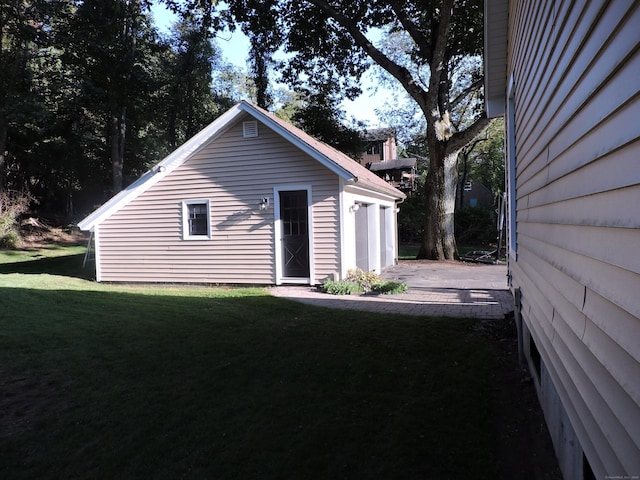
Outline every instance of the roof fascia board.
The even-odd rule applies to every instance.
[[[344,191],[349,193],[356,194],[390,202],[398,202],[402,201],[407,197],[401,198],[397,197],[380,191],[365,187],[359,186],[355,184],[349,183],[344,184]]]

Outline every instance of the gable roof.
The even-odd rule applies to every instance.
[[[343,153],[320,141],[272,114],[246,101],[241,101],[194,136],[166,157],[155,166],[84,219],[77,224],[81,230],[90,230],[154,185],[182,164],[196,152],[220,136],[247,113],[293,144],[341,178],[350,183],[398,199],[405,199],[406,195],[393,187]]]

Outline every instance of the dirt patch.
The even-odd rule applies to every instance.
[[[43,248],[54,244],[59,245],[86,245],[88,241],[88,234],[79,230],[76,226],[71,225],[64,227],[48,225],[44,220],[30,217],[21,221],[20,228],[21,240],[19,248],[29,249],[30,248]]]
[[[493,392],[493,421],[496,434],[496,444],[500,470],[504,479],[536,480],[563,480],[533,383],[528,371],[518,364],[518,350],[516,329],[513,319],[503,320],[482,320],[477,325],[477,331],[495,347],[498,368],[494,373],[493,384],[495,388]]]

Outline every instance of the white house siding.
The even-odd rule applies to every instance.
[[[523,0],[510,2],[508,78],[511,82],[515,115],[517,248],[510,262],[513,287],[521,290],[522,317],[540,353],[544,366],[539,386],[550,380],[596,478],[640,475],[640,83],[640,3],[628,0],[583,2]],[[565,463],[565,478],[582,478],[581,465]],[[554,437],[557,450],[563,450],[561,433]],[[539,390],[545,406],[545,389]]]
[[[343,259],[340,275],[343,279],[351,269],[362,268],[381,274],[383,268],[394,264],[397,259],[397,210],[395,200],[385,195],[366,192],[356,185],[345,185],[342,198],[343,206],[343,243],[342,247]],[[364,263],[359,265],[357,252],[361,249],[366,249],[366,259]],[[363,225],[359,225],[357,219],[363,220],[361,216],[367,211],[366,220]],[[352,209],[356,204],[360,207],[356,212]],[[385,220],[381,221],[380,214],[384,214]],[[357,247],[358,241],[362,242],[359,249]],[[361,230],[366,224],[366,231]]]
[[[243,138],[242,120],[206,146],[152,187],[100,224],[98,233],[100,258],[99,281],[169,282],[252,284],[275,284],[275,257],[273,192],[275,186],[298,185],[311,185],[313,200],[313,236],[315,273],[317,278],[325,277],[339,269],[339,180],[337,176],[260,123],[257,138]],[[209,199],[211,209],[211,240],[183,240],[181,201]],[[260,197],[269,197],[271,204],[264,212],[259,209]]]

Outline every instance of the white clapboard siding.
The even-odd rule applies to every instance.
[[[640,19],[640,3],[626,0],[585,2],[523,0],[510,2],[508,74],[513,80],[515,116],[517,251],[510,267],[514,286],[522,291],[522,316],[530,332],[597,479],[609,475],[637,475],[640,471],[640,254]]]
[[[251,284],[271,284],[275,282],[273,186],[312,185],[313,211],[314,258],[316,277],[321,278],[339,269],[338,177],[266,127],[260,125],[258,138],[243,138],[241,120],[222,135],[196,153],[183,164],[99,225],[100,279],[106,281],[167,282]],[[182,201],[199,199],[210,200],[211,240],[182,240]],[[260,210],[258,204],[261,197],[268,197],[273,201],[267,210]]]

